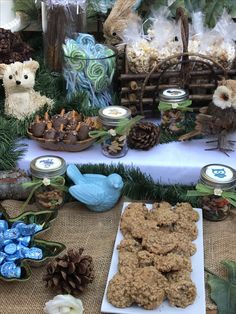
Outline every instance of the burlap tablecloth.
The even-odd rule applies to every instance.
[[[63,243],[69,248],[79,249],[79,247],[85,247],[85,254],[90,254],[94,260],[96,277],[94,281],[80,297],[83,302],[85,310],[84,314],[101,314],[100,309],[111,259],[112,252],[120,216],[121,202],[113,209],[104,213],[94,213],[89,211],[83,206],[76,202],[68,203],[60,210],[57,218],[50,230],[40,237],[46,239]],[[0,291],[0,314],[43,314],[44,303],[56,296],[54,292],[46,288],[42,280],[42,276],[45,271],[45,267],[33,268],[32,275],[29,281],[22,283],[11,283],[1,282]],[[214,272],[225,275],[219,261],[226,259],[232,259],[236,260],[236,212],[233,212],[229,218],[222,222],[212,222],[204,221],[204,238],[205,266]],[[5,201],[1,203],[7,210],[9,214],[15,215],[21,203],[16,201]],[[207,306],[211,308],[215,308],[207,298]]]

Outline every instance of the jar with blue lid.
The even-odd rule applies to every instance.
[[[32,175],[34,187],[35,191],[34,194],[37,206],[41,209],[54,210],[60,208],[64,204],[66,187],[65,185],[65,181],[66,163],[64,159],[58,156],[50,155],[46,155],[35,158],[31,161],[30,166],[30,170]]]
[[[223,220],[229,216],[232,206],[236,208],[236,171],[232,167],[220,164],[210,164],[205,166],[201,170],[200,179],[195,191],[188,191],[187,196],[193,196],[201,198],[201,204],[204,218],[208,220],[214,221],[218,221]]]

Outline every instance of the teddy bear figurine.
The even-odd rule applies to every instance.
[[[5,90],[5,115],[12,116],[20,120],[22,120],[31,115],[46,105],[48,111],[53,105],[53,100],[41,95],[40,93],[35,91],[33,88],[35,84],[35,76],[36,72],[39,67],[39,62],[32,60],[28,61],[22,62],[17,62],[9,64],[0,64],[0,77],[3,81],[3,85]]]

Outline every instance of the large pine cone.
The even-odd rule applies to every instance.
[[[82,255],[84,249],[80,248],[78,252],[72,249],[67,252],[63,257],[58,257],[53,261],[49,262],[47,266],[47,274],[43,275],[43,280],[46,281],[46,286],[64,293],[75,295],[83,291],[86,285],[92,282],[94,278],[94,266],[92,257],[87,255]]]
[[[140,122],[134,125],[131,129],[128,136],[128,146],[131,148],[138,149],[147,150],[151,148],[156,145],[159,141],[160,131],[159,127],[151,122],[150,122],[144,121],[146,122]]]

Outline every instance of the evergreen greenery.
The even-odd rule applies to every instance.
[[[193,189],[193,186],[179,185],[164,185],[159,182],[154,182],[151,176],[143,173],[141,171],[139,168],[131,166],[126,166],[120,163],[116,165],[112,164],[108,165],[104,164],[90,164],[78,165],[79,170],[83,173],[95,173],[99,174],[108,175],[112,173],[118,173],[123,178],[124,182],[123,195],[131,199],[136,200],[142,200],[148,202],[167,201],[174,205],[178,202],[189,202],[195,207],[199,207],[199,202],[197,197],[193,197],[189,198],[186,196],[187,190]]]
[[[16,167],[16,164],[19,159],[22,158],[26,150],[26,145],[19,142],[19,140],[16,136],[16,126],[14,121],[12,120],[8,120],[2,117],[0,117],[0,144],[1,142],[0,149],[0,171],[3,170],[10,170]]]

